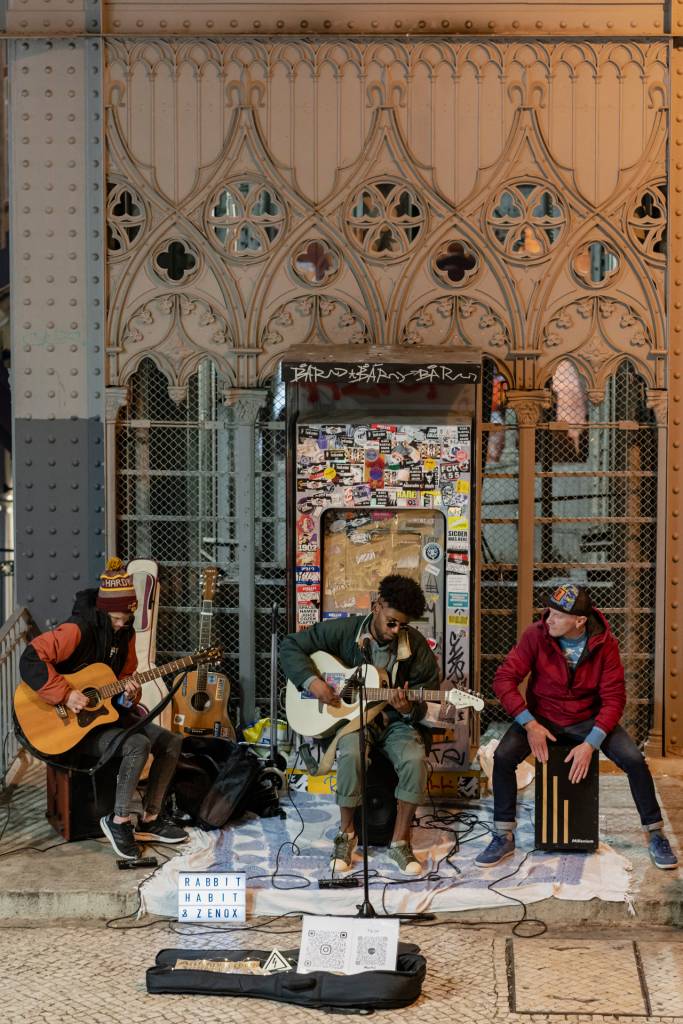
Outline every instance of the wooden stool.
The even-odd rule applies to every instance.
[[[547,851],[560,850],[579,852],[593,852],[598,846],[599,785],[598,752],[593,753],[587,777],[579,783],[570,783],[569,770],[572,764],[563,762],[572,747],[548,742],[549,759],[546,765],[536,761],[535,784],[535,848]]]

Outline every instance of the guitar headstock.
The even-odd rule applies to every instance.
[[[209,648],[199,650],[192,656],[198,665],[199,664],[210,662],[218,662],[221,658],[223,654],[223,647],[216,645]]]
[[[201,574],[202,588],[202,600],[214,602],[217,586],[217,582],[219,574],[219,569],[215,566],[204,569]]]
[[[465,708],[470,707],[479,713],[484,707],[484,700],[478,695],[473,692],[454,688],[447,690],[441,694],[443,700],[457,708]]]

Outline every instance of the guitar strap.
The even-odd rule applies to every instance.
[[[318,767],[316,774],[321,775],[329,772],[336,752],[337,743],[342,736],[359,730],[360,724],[358,717],[345,725],[335,733]],[[366,727],[386,706],[388,702],[382,702],[369,709],[364,716]]]

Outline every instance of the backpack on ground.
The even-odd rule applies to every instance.
[[[247,812],[255,813],[262,817],[285,816],[280,807],[276,786],[259,758],[247,747],[223,738],[209,736],[205,737],[185,737],[171,792],[176,810],[186,823],[196,825],[206,830],[221,828],[230,820],[237,819]]]

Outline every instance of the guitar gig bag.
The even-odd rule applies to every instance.
[[[252,959],[265,962],[271,951],[223,949],[163,949],[157,954],[155,965],[146,971],[147,992],[151,994],[188,994],[249,997],[290,1003],[330,1012],[368,1014],[378,1010],[389,1010],[411,1005],[420,995],[426,972],[426,961],[415,944],[399,943],[396,971],[380,970],[344,976],[324,971],[299,974],[292,970],[263,976],[225,973],[203,970],[175,969],[176,960],[207,959],[238,961]],[[287,959],[297,961],[297,949],[282,951]]]

